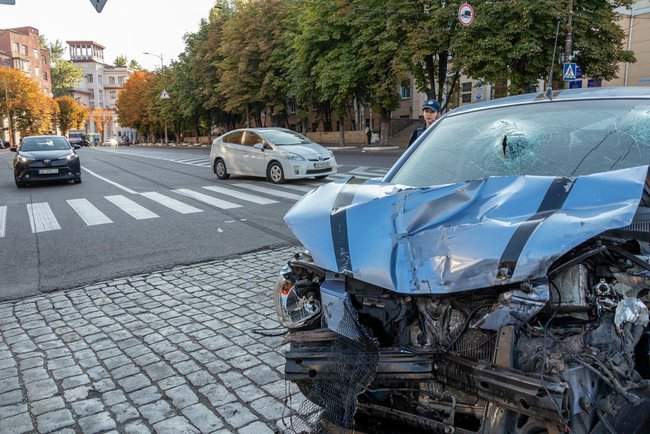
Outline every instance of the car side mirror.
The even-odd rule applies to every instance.
[[[262,143],[256,143],[253,147],[258,150],[263,151],[265,150],[265,145]]]
[[[13,147],[9,149],[11,150],[9,151],[13,152],[17,152],[17,148],[15,147]]]

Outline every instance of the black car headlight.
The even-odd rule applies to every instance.
[[[292,329],[299,328],[308,325],[320,317],[321,309],[321,304],[317,294],[312,285],[300,285],[300,282],[296,282],[291,279],[291,271],[289,266],[285,265],[282,270],[274,291],[274,299],[276,311],[280,322],[283,326]]]
[[[76,154],[68,154],[64,159],[68,161],[76,160],[78,157],[78,155]]]

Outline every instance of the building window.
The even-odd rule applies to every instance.
[[[20,48],[20,47],[19,43],[13,43],[12,50],[14,54],[19,54]]]
[[[48,81],[49,79],[48,80],[48,75],[46,71],[44,71],[43,74],[43,79],[44,81]]]
[[[87,78],[88,83],[93,83],[93,74],[87,74],[86,78]]]
[[[472,82],[463,82],[461,85],[461,103],[471,103],[472,101]]]
[[[36,59],[40,58],[39,57],[39,53],[37,49],[33,49],[33,57]]]
[[[462,96],[462,103],[470,103],[471,101],[471,93],[463,93]]]
[[[28,54],[28,47],[26,45],[22,45],[22,54],[23,56],[27,56]]]
[[[112,100],[116,99],[116,91],[110,91],[110,95],[111,99],[114,99]]]
[[[400,90],[400,95],[402,99],[407,99],[411,98],[411,85],[410,81],[405,81],[401,83]]]
[[[290,98],[287,103],[287,109],[289,114],[295,114],[296,112],[296,102],[295,98]]]
[[[470,82],[463,82],[461,86],[462,90],[460,91],[465,92],[471,92],[472,90],[472,83]]]
[[[118,83],[119,85],[123,85],[124,83],[124,77],[120,76],[119,78],[118,76]]]
[[[102,75],[98,75],[98,83],[101,85],[103,85],[103,79]]]
[[[39,67],[35,67],[34,72],[35,77],[40,77],[40,69]]]
[[[115,78],[114,76],[110,76],[109,79],[109,84],[111,85],[115,85]]]

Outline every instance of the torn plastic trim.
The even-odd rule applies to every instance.
[[[530,284],[526,283],[522,284],[522,289],[518,289],[504,292],[499,295],[499,303],[491,308],[490,312],[487,313],[472,326],[487,330],[498,331],[503,327],[510,325],[515,326],[520,326],[526,323],[542,310],[546,305],[550,299],[550,295],[548,281],[544,280],[540,280]]]

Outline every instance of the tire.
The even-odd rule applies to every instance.
[[[18,189],[19,188],[24,188],[26,186],[25,182],[19,181],[16,179],[15,178],[15,183]]]
[[[317,180],[321,180],[325,179],[330,175],[325,175],[323,176],[316,176],[315,179]]]
[[[75,184],[80,184],[82,183],[82,179],[79,177],[80,178],[76,178],[74,181]]]
[[[221,158],[217,158],[214,163],[213,168],[214,173],[216,174],[219,179],[223,180],[227,180],[230,176],[230,175],[227,170],[225,163]]]
[[[286,182],[282,166],[277,162],[271,162],[267,169],[267,180],[274,184],[282,184]]]

